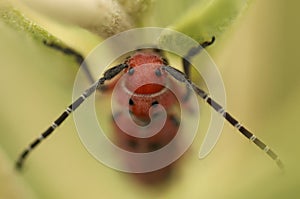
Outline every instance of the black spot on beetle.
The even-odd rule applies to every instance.
[[[134,104],[134,102],[130,97],[129,101],[129,105],[133,106]]]
[[[153,143],[149,143],[148,146],[148,150],[151,151],[155,151],[161,148],[162,147],[160,143],[156,142],[151,142]]]
[[[167,59],[166,58],[162,58],[163,62],[164,65],[168,65],[169,63]]]
[[[157,101],[153,101],[155,102],[152,102],[151,106],[155,107],[155,106],[159,104],[159,102]]]
[[[128,140],[128,146],[132,149],[136,149],[138,146],[138,142],[135,140]]]
[[[180,125],[180,121],[173,115],[171,115],[170,118],[173,124],[177,127]]]

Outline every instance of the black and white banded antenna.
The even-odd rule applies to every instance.
[[[18,159],[16,163],[16,168],[20,170],[23,166],[25,160],[33,149],[34,149],[46,138],[59,126],[67,119],[70,114],[74,111],[93,93],[102,85],[103,85],[106,80],[110,80],[111,79],[117,75],[126,68],[129,67],[125,64],[120,64],[109,69],[105,72],[103,76],[99,79],[87,89],[83,92],[81,96],[69,105],[66,109],[51,125],[22,152]]]
[[[226,122],[227,121],[234,127],[243,135],[257,146],[266,153],[269,157],[273,159],[279,167],[283,170],[284,166],[282,162],[279,158],[277,154],[268,146],[258,138],[240,123],[220,105],[214,100],[210,97],[208,93],[207,93],[201,89],[187,78],[185,74],[178,70],[170,66],[163,66],[162,69],[169,73],[172,77],[181,82],[184,83],[206,102],[216,111],[225,118]]]

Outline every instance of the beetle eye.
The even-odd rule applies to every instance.
[[[134,73],[134,69],[132,68],[130,68],[128,72],[130,74],[128,75],[133,75]]]
[[[155,72],[156,76],[159,77],[162,75],[160,69],[156,69]]]

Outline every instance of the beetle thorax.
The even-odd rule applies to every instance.
[[[128,77],[126,80],[125,85],[127,89],[134,93],[141,94],[153,94],[161,91],[166,83],[166,74],[160,69],[163,64],[163,60],[158,54],[154,53],[150,53],[138,52],[128,59],[127,63],[129,67],[128,68]]]

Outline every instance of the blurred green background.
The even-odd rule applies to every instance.
[[[22,32],[18,32],[0,21],[0,38],[1,60],[0,85],[0,199],[29,198],[57,199],[62,198],[167,198],[261,198],[300,198],[300,176],[299,167],[300,137],[298,123],[299,121],[300,83],[299,52],[298,48],[300,31],[299,10],[300,3],[296,1],[254,1],[249,8],[217,41],[208,51],[218,66],[223,77],[227,96],[227,109],[277,152],[286,165],[285,172],[280,171],[266,155],[226,123],[219,142],[211,154],[203,160],[197,160],[197,154],[201,141],[194,142],[191,152],[175,170],[176,176],[173,181],[164,186],[145,187],[135,182],[130,178],[100,164],[89,155],[80,142],[72,118],[62,125],[56,133],[39,147],[28,160],[23,173],[17,173],[13,168],[13,163],[23,148],[52,122],[71,101],[73,82],[78,67],[73,59],[47,48]]]

